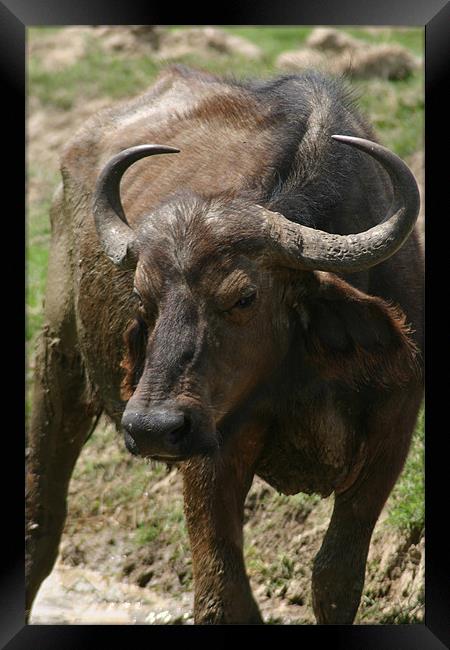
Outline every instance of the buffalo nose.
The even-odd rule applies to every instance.
[[[190,429],[190,421],[188,416],[180,411],[159,409],[151,412],[140,413],[134,410],[126,411],[123,416],[122,423],[125,435],[125,443],[130,452],[136,455],[153,456],[164,458],[175,458],[183,455],[183,444]]]

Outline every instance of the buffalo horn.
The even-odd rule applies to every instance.
[[[285,262],[290,266],[303,269],[350,273],[365,270],[382,262],[391,256],[401,247],[412,231],[418,215],[420,203],[418,188],[414,176],[405,163],[395,154],[381,145],[362,138],[342,135],[331,135],[333,139],[360,150],[371,156],[380,163],[390,177],[394,193],[391,206],[382,222],[366,231],[347,235],[332,234],[294,223],[277,213],[265,212],[268,218],[270,238]]]
[[[178,153],[179,149],[152,144],[145,144],[128,148],[113,156],[104,167],[98,179],[94,193],[93,210],[95,224],[101,245],[106,254],[116,266],[125,267],[134,261],[136,256],[133,246],[135,239],[134,233],[127,221],[120,198],[120,182],[126,170],[135,162],[145,157],[157,154],[170,153]]]

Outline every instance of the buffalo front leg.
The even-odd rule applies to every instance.
[[[194,618],[196,624],[253,624],[262,623],[261,615],[252,594],[243,558],[243,515],[245,498],[253,478],[252,462],[246,463],[238,453],[217,459],[194,459],[185,463],[183,469],[185,511],[191,546],[195,589],[194,604]]]
[[[66,499],[69,482],[76,460],[92,426],[93,416],[86,407],[84,390],[85,386],[83,370],[78,354],[64,350],[62,340],[46,327],[41,337],[41,348],[37,359],[33,395],[31,421],[27,437],[26,484],[26,555],[25,560],[26,582],[26,614],[27,620],[35,596],[41,583],[50,573],[56,559],[66,514]]]
[[[352,624],[356,615],[364,586],[366,563],[372,533],[381,511],[404,465],[422,394],[420,388],[415,404],[407,404],[401,398],[392,410],[389,425],[386,420],[373,423],[377,430],[370,435],[368,442],[366,460],[355,482],[347,489],[335,495],[334,508],[329,527],[323,541],[321,548],[314,561],[312,582],[313,607],[318,624]],[[393,431],[395,435],[386,435],[386,431]]]

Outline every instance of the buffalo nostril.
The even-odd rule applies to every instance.
[[[168,438],[169,442],[175,445],[179,444],[185,436],[189,434],[191,427],[191,423],[189,418],[184,414],[181,421],[168,433]]]
[[[124,437],[125,441],[125,445],[128,450],[131,454],[136,456],[139,455],[139,450],[137,446],[135,441],[126,429],[125,428]]]

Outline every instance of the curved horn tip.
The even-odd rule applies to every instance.
[[[109,161],[105,168],[106,169],[117,164],[122,164],[124,163],[130,166],[136,161],[145,157],[157,154],[164,154],[179,153],[180,149],[168,146],[155,144],[141,144],[129,147],[120,151],[114,156]]]
[[[141,150],[144,151],[146,150],[151,151],[155,151],[155,154],[158,150],[162,153],[178,153],[181,151],[178,148],[164,145],[152,144],[144,144],[140,145],[136,145],[135,147],[131,147],[127,150],[123,151],[129,151],[133,150],[137,151]]]
[[[368,142],[367,140],[355,136],[343,135],[331,135],[331,136],[334,140],[346,143],[359,142],[363,141],[364,142]]]

